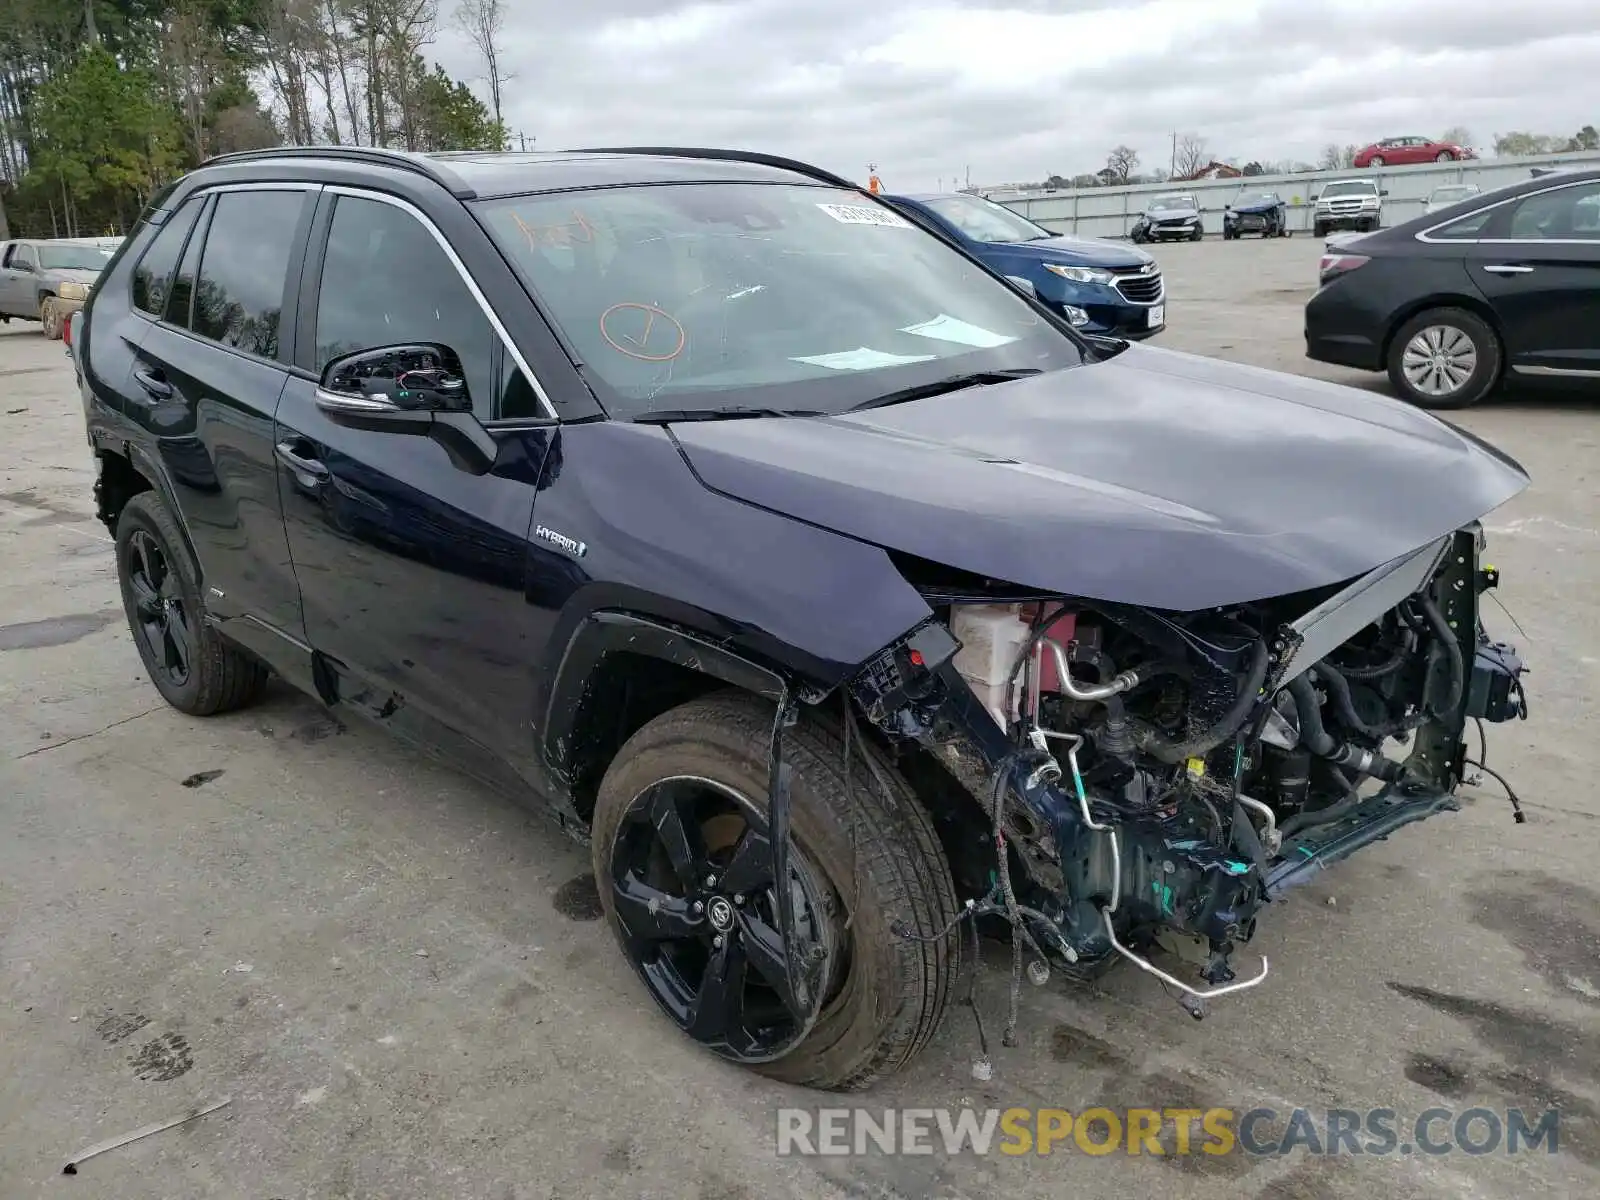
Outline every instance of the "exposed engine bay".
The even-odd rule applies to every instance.
[[[1009,922],[1017,948],[1036,956],[1029,975],[1091,976],[1124,959],[1160,977],[1198,1019],[1207,999],[1261,983],[1268,966],[1235,964],[1236,949],[1251,940],[1262,908],[1334,862],[1412,822],[1459,806],[1453,795],[1469,765],[1465,725],[1526,717],[1522,663],[1513,648],[1490,641],[1478,616],[1480,597],[1498,582],[1494,569],[1479,566],[1482,532],[1475,524],[1353,580],[1321,590],[1198,612],[1175,613],[1059,595],[1037,595],[990,580],[929,572],[918,583],[936,617],[875,658],[851,683],[852,694],[889,745],[938,768],[977,801],[985,821],[974,827],[970,803],[939,813],[957,885],[971,913]],[[1153,946],[1178,959],[1163,970],[1149,958]]]

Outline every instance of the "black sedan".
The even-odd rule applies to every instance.
[[[1321,258],[1320,287],[1304,311],[1307,356],[1315,360],[1388,373],[1397,392],[1426,408],[1462,408],[1481,400],[1509,374],[1524,380],[1600,385],[1600,169],[1585,169],[1531,179],[1472,198],[1329,251]]]

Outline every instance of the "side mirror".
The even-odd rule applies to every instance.
[[[487,474],[497,460],[498,444],[474,415],[460,358],[450,347],[435,343],[408,343],[359,351],[331,360],[324,369],[316,393],[316,405],[328,418],[347,426],[368,431],[428,436],[440,444],[456,467],[475,475]]]
[[[1008,282],[1029,297],[1037,299],[1038,295],[1036,285],[1030,280],[1023,277],[1009,275],[1005,277]]]
[[[1231,204],[1224,204],[1224,211],[1231,211],[1232,207]]]
[[[1390,193],[1388,189],[1380,189],[1379,194],[1381,196],[1386,196]]]
[[[459,357],[448,346],[418,342],[364,350],[333,359],[325,366],[319,386],[318,403],[325,411],[362,413],[471,412],[471,403]]]

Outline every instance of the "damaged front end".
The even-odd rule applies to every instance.
[[[1409,823],[1458,806],[1454,795],[1468,764],[1464,724],[1526,717],[1521,662],[1513,648],[1491,642],[1478,617],[1479,599],[1498,577],[1479,563],[1483,535],[1476,523],[1340,586],[1186,614],[1038,592],[931,567],[909,572],[936,616],[866,664],[849,685],[854,699],[888,742],[937,765],[976,802],[982,821],[942,812],[953,873],[974,914],[992,914],[1012,925],[1017,945],[1071,976],[1088,977],[1125,958],[1172,986],[1197,1019],[1207,999],[1256,985],[1267,975],[1265,959],[1241,979],[1233,961],[1237,946],[1252,939],[1260,909],[1326,867]],[[1183,963],[1165,971],[1148,957],[1157,946]]]

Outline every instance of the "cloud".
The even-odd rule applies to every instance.
[[[862,180],[872,162],[892,189],[929,189],[970,173],[974,183],[1001,183],[1095,170],[1113,144],[1133,145],[1147,166],[1165,165],[1174,132],[1199,134],[1218,157],[1315,160],[1322,146],[1467,126],[1481,147],[1512,128],[1567,135],[1600,115],[1584,103],[1600,53],[1600,10],[1593,0],[1537,0],[1536,11],[1491,0],[946,0],[917,1],[794,0],[595,0],[576,8],[550,0],[515,0],[510,4],[502,56],[516,75],[506,88],[506,121],[544,147],[620,144],[717,145],[787,154]],[[443,21],[434,54],[458,78],[480,72],[471,48]]]

